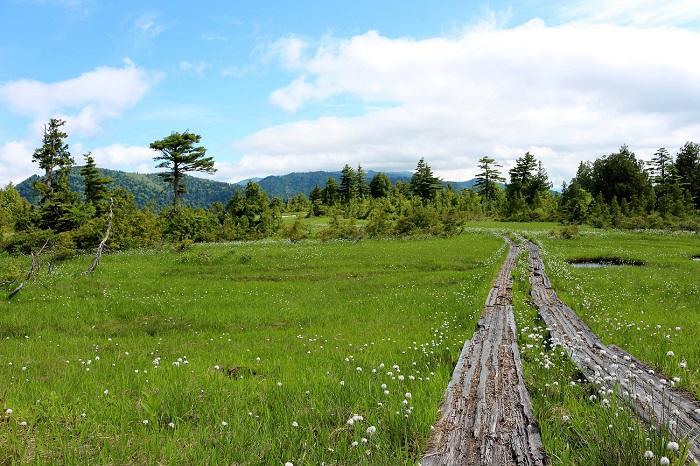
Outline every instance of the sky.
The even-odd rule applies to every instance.
[[[178,131],[199,134],[218,171],[208,178],[230,182],[271,175],[320,170],[339,171],[345,165],[383,172],[413,171],[421,158],[444,180],[465,181],[478,174],[478,159],[488,155],[502,165],[503,176],[528,151],[543,163],[555,187],[570,181],[581,161],[591,161],[616,151],[624,144],[646,161],[662,146],[674,154],[688,141],[700,142],[700,3],[696,0],[500,0],[479,2],[467,0],[318,0],[204,1],[0,0],[0,187],[42,172],[30,159],[50,118],[64,119],[70,151],[78,165],[84,164],[84,154],[91,152],[99,167],[142,173],[157,172],[149,144]]]

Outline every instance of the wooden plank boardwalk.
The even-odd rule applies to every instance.
[[[508,239],[510,250],[489,294],[472,339],[466,341],[445,394],[445,400],[440,409],[442,416],[436,427],[420,466],[460,466],[473,465],[488,466],[543,465],[547,464],[528,392],[523,379],[512,305],[512,275],[519,249],[518,245]],[[545,272],[538,247],[530,241],[525,241],[529,254],[531,297],[548,328],[553,343],[563,347],[588,380],[601,388],[613,390],[645,421],[657,426],[663,422],[677,438],[686,438],[689,442],[688,460],[700,465],[700,402],[670,387],[669,381],[655,373],[645,364],[616,346],[606,346],[575,313],[558,298]]]
[[[426,454],[421,462],[421,466],[498,465],[502,466],[527,465],[545,465],[544,456],[539,429],[535,420],[530,399],[523,378],[512,306],[512,275],[519,247],[510,241],[510,250],[490,293],[472,339],[466,342],[447,390],[444,403],[441,407],[442,417],[436,426]]]
[[[663,422],[677,438],[687,438],[690,443],[688,458],[696,464],[700,464],[700,402],[672,388],[668,379],[657,374],[646,364],[616,346],[605,346],[601,341],[570,307],[564,304],[553,289],[544,269],[538,248],[534,243],[527,241],[530,257],[529,261],[530,271],[531,296],[540,314],[547,325],[553,342],[565,348],[571,358],[579,367],[588,380],[602,388],[616,390],[617,395],[631,406],[643,420],[657,426]]]

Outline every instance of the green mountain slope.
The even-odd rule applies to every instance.
[[[121,187],[132,193],[138,206],[143,207],[153,202],[157,210],[172,204],[172,189],[155,174],[140,174],[100,168],[102,174],[113,179],[112,187]],[[316,172],[292,173],[280,176],[269,176],[255,180],[270,197],[278,196],[284,199],[300,193],[307,195],[318,184],[322,189],[330,176],[340,181],[341,172],[314,171]],[[186,176],[185,183],[188,192],[183,199],[183,203],[196,207],[208,208],[215,202],[220,202],[225,205],[238,188],[244,188],[248,180],[235,183],[222,182],[198,177]],[[36,194],[33,188],[33,182],[41,177],[34,175],[15,186],[21,196],[35,204],[37,203]],[[83,180],[79,173],[80,167],[74,167],[70,177],[70,186],[73,191],[82,193],[84,188]],[[397,181],[410,182],[412,172],[386,172],[394,185]],[[473,187],[474,180],[463,182],[449,182],[457,190]],[[371,170],[366,173],[368,183],[377,172]]]

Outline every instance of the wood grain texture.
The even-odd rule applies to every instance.
[[[545,461],[539,429],[536,422],[528,392],[524,383],[512,305],[512,275],[519,247],[510,241],[510,250],[489,294],[483,311],[472,339],[466,342],[445,395],[445,400],[441,408],[442,417],[436,426],[426,454],[421,462],[421,466],[498,465],[506,466],[523,465],[544,465]]]
[[[621,399],[626,402],[647,422],[657,426],[664,423],[677,438],[686,438],[690,442],[688,456],[696,464],[700,464],[700,403],[672,387],[668,378],[656,373],[644,363],[616,346],[606,346],[578,316],[575,312],[558,298],[545,272],[539,249],[534,243],[526,241],[529,252],[531,295],[554,343],[562,346],[589,381],[600,387],[614,390]]]

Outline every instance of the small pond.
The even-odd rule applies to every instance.
[[[569,264],[575,268],[603,268],[618,267],[622,267],[622,264],[617,264],[606,262],[608,263],[602,262],[573,262]]]
[[[582,258],[568,261],[571,266],[575,268],[606,268],[628,266],[640,266],[645,264],[639,261],[631,260],[620,258],[600,258],[586,259]]]

